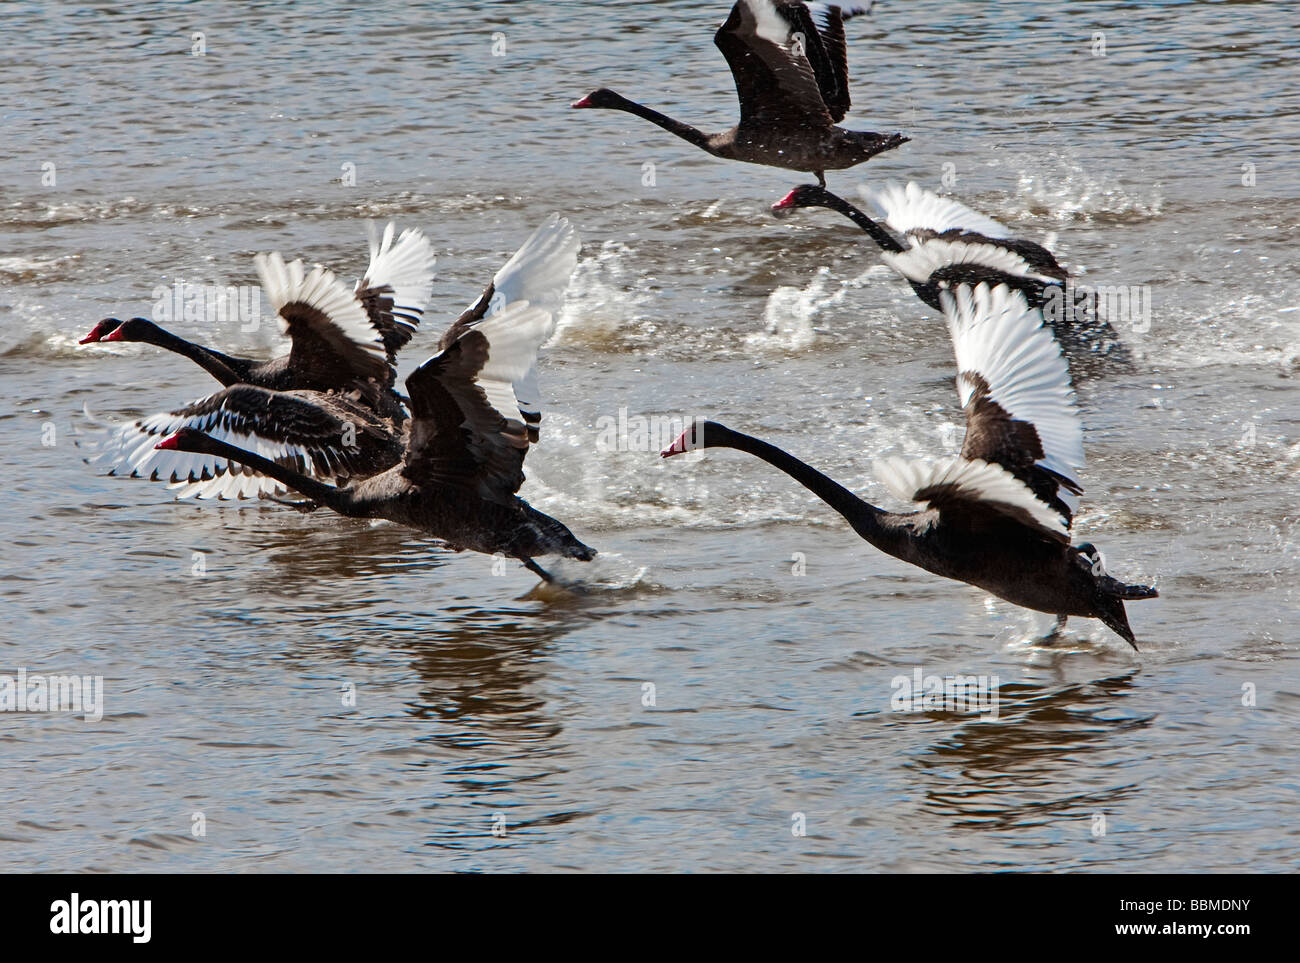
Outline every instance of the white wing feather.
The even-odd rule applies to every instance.
[[[566,218],[552,213],[498,271],[493,280],[494,294],[487,313],[488,318],[520,301],[548,313],[547,327],[539,343],[539,347],[552,337],[569,281],[576,267],[581,241],[579,234]],[[540,395],[535,361],[514,381],[513,391],[518,401],[518,410],[529,424],[536,426],[540,420]]]
[[[380,334],[371,324],[367,314],[352,292],[329,269],[318,265],[306,272],[301,259],[286,263],[279,252],[255,255],[255,264],[262,288],[277,315],[286,304],[300,302],[309,305],[326,315],[338,330],[352,342],[374,355],[386,364],[387,356]],[[288,324],[282,316],[280,320],[282,331],[288,332]]]
[[[372,286],[391,286],[395,313],[422,314],[429,302],[435,273],[436,260],[431,243],[421,230],[414,228],[405,229],[394,241],[395,225],[389,221],[380,237],[375,236],[373,223],[370,227],[370,259],[364,278],[357,281],[356,290],[360,290],[364,281]],[[398,316],[396,322],[410,328],[415,328],[410,321]]]
[[[958,396],[963,407],[968,403],[975,388],[969,374],[978,374],[988,386],[989,397],[1016,419],[1033,424],[1045,453],[1036,463],[1078,484],[1078,473],[1085,463],[1082,424],[1075,402],[1067,364],[1051,329],[1045,325],[1041,311],[1028,306],[1023,295],[1000,284],[992,289],[983,283],[973,288],[963,285],[939,294],[952,341],[958,370]],[[1059,495],[1073,508],[1073,495],[1062,490]]]
[[[882,252],[881,257],[888,265],[905,278],[918,283],[925,283],[935,271],[941,268],[961,264],[982,266],[1011,275],[1028,277],[1048,283],[1060,282],[1037,271],[1022,257],[1004,248],[985,243],[973,243],[965,241],[950,241],[932,238],[920,242],[902,252]]]
[[[928,230],[940,233],[955,228],[965,231],[980,233],[989,238],[1003,239],[1012,236],[1010,230],[999,222],[967,207],[954,199],[946,198],[919,186],[916,182],[909,182],[905,187],[891,181],[880,187],[861,185],[858,190],[862,197],[876,207],[891,228],[900,233],[908,233],[915,230]]]
[[[1068,527],[1064,518],[1036,497],[1026,485],[1001,466],[980,460],[969,460],[953,457],[938,462],[891,457],[874,460],[873,472],[895,495],[905,500],[925,504],[925,500],[918,497],[920,493],[934,486],[948,486],[971,499],[1024,512],[1038,525],[1054,535],[1068,537]]]

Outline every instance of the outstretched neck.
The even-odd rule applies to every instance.
[[[816,495],[844,518],[862,538],[884,551],[894,554],[888,530],[883,523],[888,513],[866,502],[832,479],[781,449],[762,440],[726,428],[722,438],[711,440],[709,447],[729,447],[749,453],[767,462],[787,474]]]
[[[894,253],[903,252],[904,246],[883,227],[864,212],[846,200],[828,191],[823,191],[821,204],[849,218],[873,239],[882,250]]]
[[[236,359],[186,340],[156,325],[150,325],[145,340],[149,343],[189,358],[227,387],[241,382],[247,374],[246,368],[250,366],[241,359]]]
[[[616,104],[610,109],[617,109],[634,114],[668,131],[699,148],[711,152],[710,136],[694,127],[676,120],[648,107],[618,95]]]
[[[274,479],[294,490],[344,515],[356,515],[355,499],[351,490],[337,488],[276,462],[209,436],[201,450],[245,466]]]

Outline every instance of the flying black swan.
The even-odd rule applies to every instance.
[[[848,169],[910,140],[900,134],[886,135],[837,127],[850,107],[844,20],[869,11],[858,7],[843,9],[835,4],[739,0],[713,38],[727,61],[734,78],[740,106],[740,124],[728,130],[710,135],[602,87],[573,103],[571,107],[621,110],[642,117],[716,157],[812,173],[825,185],[824,171]]]
[[[169,480],[180,497],[274,497],[285,490],[279,482],[239,464],[195,453],[155,450],[155,442],[185,427],[203,431],[229,443],[337,485],[375,475],[397,464],[404,450],[405,410],[400,404],[378,411],[354,386],[332,390],[278,390],[239,383],[169,413],[159,413],[121,427],[100,448],[90,463],[110,466],[109,473]],[[480,297],[455,322],[482,318],[516,302],[527,302],[557,314],[576,262],[580,239],[568,220],[552,214],[498,271]],[[281,316],[299,316],[319,307],[320,327],[341,329],[329,306],[351,305],[341,284],[322,287],[298,270],[288,284],[277,283],[266,290]],[[534,425],[537,421],[535,372],[528,372],[517,387],[523,417]],[[391,285],[404,293],[403,304],[419,304],[413,311],[422,311],[428,300],[429,273],[417,297],[414,283]],[[387,278],[388,274],[371,266],[367,278]],[[386,393],[398,398],[388,374]],[[424,263],[431,267],[432,251]]]
[[[318,265],[307,272],[301,259],[286,263],[278,251],[254,257],[260,284],[291,343],[289,354],[263,361],[237,357],[186,340],[139,316],[124,322],[112,317],[97,323],[80,343],[130,341],[150,343],[192,359],[227,387],[240,383],[273,390],[353,391],[358,393],[379,415],[400,420],[404,415],[400,398],[394,390],[396,354],[412,336],[430,296],[436,259],[429,241],[419,229],[408,229],[395,239],[395,226],[388,224],[381,238],[371,237],[369,267],[352,292],[328,269]]]
[[[1096,298],[1076,296],[1067,271],[1048,249],[1032,241],[1013,237],[1006,226],[950,198],[942,197],[911,182],[904,187],[891,182],[879,191],[863,187],[862,192],[882,211],[885,221],[902,239],[848,201],[816,184],[799,185],[771,207],[774,215],[781,219],[804,207],[824,207],[846,216],[870,236],[882,252],[882,259],[905,279],[923,302],[938,311],[941,289],[956,283],[1004,284],[1022,293],[1031,307],[1042,308],[1046,321],[1061,341],[1074,374],[1083,374],[1103,359],[1108,366],[1130,362],[1129,352],[1111,323],[1097,314]]]
[[[1065,361],[1039,310],[1030,308],[1020,292],[983,283],[940,291],[940,300],[954,345],[958,390],[966,415],[966,436],[959,455],[934,463],[886,457],[875,462],[876,475],[899,497],[925,505],[923,510],[896,514],[870,505],[823,474],[775,446],[710,421],[696,422],[662,453],[664,458],[697,448],[730,447],[755,455],[790,475],[841,514],[861,537],[886,553],[938,575],[967,582],[1019,606],[1058,615],[1058,631],[1069,615],[1099,619],[1137,649],[1122,602],[1156,597],[1155,588],[1126,584],[1104,573],[1099,553],[1090,544],[1070,545],[1070,525],[1081,489],[1075,474],[1084,461],[1082,433]]]
[[[516,494],[524,479],[523,463],[537,424],[524,420],[514,387],[533,372],[539,347],[555,328],[552,313],[517,301],[488,316],[461,318],[444,333],[439,352],[410,374],[405,384],[411,400],[412,422],[401,461],[388,470],[342,489],[188,427],[158,443],[158,449],[206,454],[239,463],[270,476],[312,500],[346,516],[389,519],[429,533],[457,551],[466,549],[516,558],[546,582],[553,578],[535,562],[535,557],[555,554],[587,561],[597,553],[577,539],[562,523],[532,508]]]

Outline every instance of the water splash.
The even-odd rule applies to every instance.
[[[752,348],[775,351],[796,351],[806,349],[815,341],[814,319],[827,308],[839,304],[844,298],[847,288],[846,284],[832,280],[829,267],[821,267],[811,281],[803,288],[783,285],[776,288],[768,298],[763,314],[765,332],[748,335],[745,343]],[[836,285],[836,290],[830,291],[832,284]]]
[[[643,320],[641,312],[651,297],[649,286],[652,279],[646,276],[642,266],[628,268],[638,254],[624,242],[606,240],[595,256],[582,258],[571,279],[551,344],[568,343],[585,343],[596,347],[616,340],[620,330]]]
[[[1162,211],[1164,198],[1158,186],[1152,186],[1145,196],[1123,186],[1118,175],[1089,169],[1075,148],[1047,153],[1032,166],[1018,173],[1018,198],[1012,205],[1010,216],[1048,217],[1060,221],[1106,219],[1128,221],[1159,217]]]

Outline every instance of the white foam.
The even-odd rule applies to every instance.
[[[1074,148],[1063,151],[1047,152],[1037,156],[1035,165],[1018,172],[1016,193],[1022,208],[1014,214],[1021,217],[1048,216],[1060,221],[1082,219],[1086,220],[1098,215],[1123,215],[1145,217],[1158,217],[1162,211],[1164,199],[1159,187],[1152,187],[1141,193],[1125,188],[1117,175],[1090,169],[1082,159],[1082,152]]]
[[[815,339],[814,321],[822,311],[843,301],[848,287],[832,279],[829,268],[823,266],[804,288],[784,285],[776,288],[769,296],[763,312],[764,331],[746,336],[746,344],[754,349],[797,351],[809,347]]]
[[[573,273],[566,290],[566,296],[550,344],[608,342],[621,328],[644,321],[644,309],[652,300],[648,279],[642,268],[634,266],[639,255],[624,243],[607,239],[593,256],[582,257]]]

